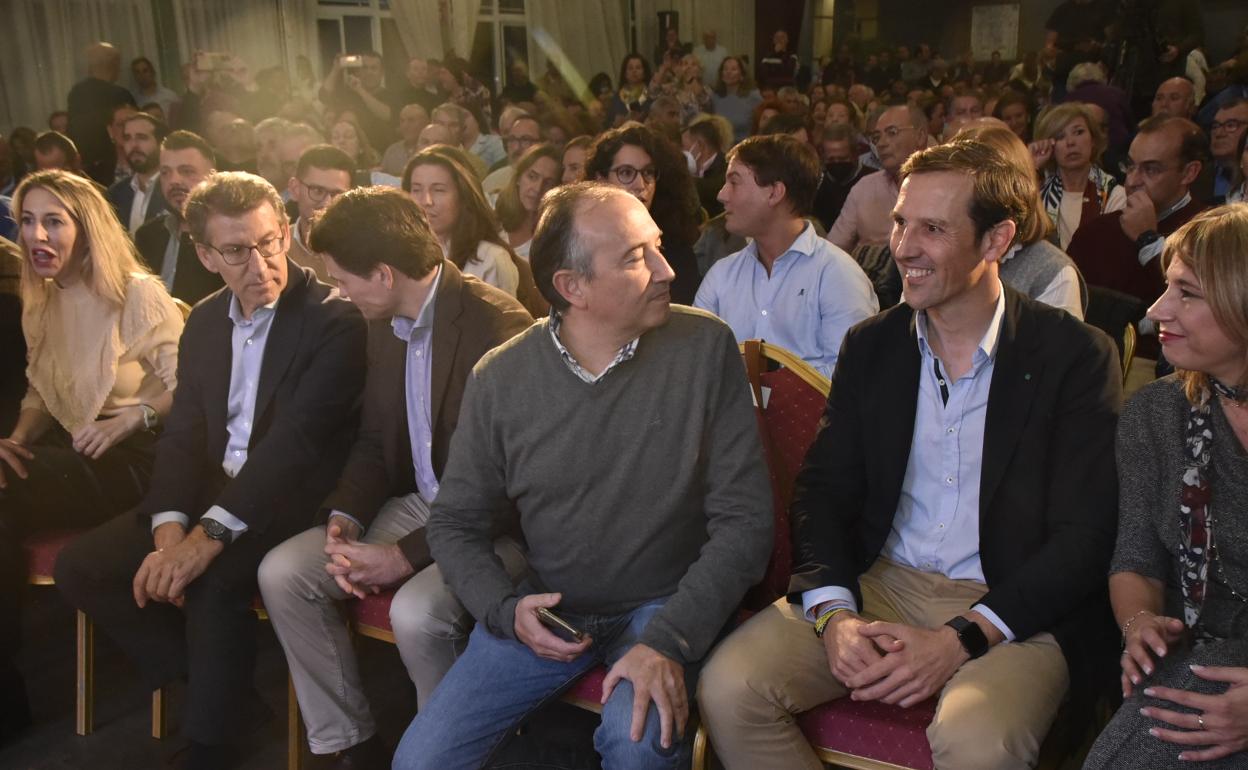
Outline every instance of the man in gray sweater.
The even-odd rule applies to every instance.
[[[517,723],[598,663],[610,666],[603,692],[603,717],[594,742],[607,767],[675,767],[687,761],[686,719],[698,668],[749,586],[761,578],[772,544],[771,497],[748,387],[730,328],[707,313],[670,304],[671,269],[659,251],[660,232],[641,202],[619,189],[583,182],[548,194],[530,253],[537,284],[554,309],[550,317],[482,357],[466,387],[461,418],[427,532],[432,553],[452,589],[479,622],[464,653],[411,724],[395,756],[394,768],[480,768]],[[516,587],[490,545],[495,521],[516,511],[530,549],[531,576]],[[539,610],[550,610],[578,631],[562,638],[539,620]]]

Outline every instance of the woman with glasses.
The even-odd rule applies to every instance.
[[[541,199],[546,192],[561,182],[560,152],[552,144],[539,144],[528,149],[517,162],[515,172],[500,194],[496,204],[495,211],[506,237],[508,244],[516,255],[527,260],[530,246],[537,222]]]
[[[721,61],[716,81],[711,93],[711,102],[713,111],[727,119],[733,128],[734,142],[738,142],[750,135],[752,121],[756,107],[763,101],[759,92],[754,86],[748,70],[740,58],[735,56],[727,56]]]
[[[662,253],[676,274],[670,288],[672,302],[691,305],[701,280],[692,248],[698,237],[702,216],[695,186],[681,150],[647,127],[634,123],[600,134],[591,146],[585,169],[585,179],[601,181],[627,190],[645,205],[662,233]]]
[[[513,261],[511,251],[498,234],[500,229],[475,177],[466,164],[445,150],[450,149],[443,145],[435,145],[419,152],[409,161],[402,177],[402,188],[417,202],[442,246],[443,253],[461,270],[516,297],[519,284],[519,272]]]
[[[14,429],[0,444],[0,617],[6,625],[0,641],[0,734],[29,721],[24,688],[11,659],[20,636],[18,611],[26,571],[21,542],[34,531],[92,526],[135,506],[146,491],[154,455],[154,432],[170,410],[176,382],[177,350],[184,319],[159,279],[145,270],[111,206],[91,181],[58,169],[28,175],[15,191],[14,208],[20,227],[22,327],[28,352],[28,388]]]
[[[1092,111],[1084,103],[1071,102],[1056,106],[1041,114],[1035,126],[1035,140],[1030,146],[1036,169],[1046,173],[1040,190],[1046,212],[1055,226],[1058,246],[1065,250],[1082,222],[1089,221],[1099,215],[1123,209],[1126,204],[1126,191],[1112,176],[1097,165],[1106,147],[1107,139]]]
[[[1167,238],[1162,257],[1168,287],[1146,314],[1154,323],[1166,358],[1177,372],[1143,387],[1128,401],[1119,420],[1117,450],[1120,499],[1117,543],[1110,569],[1109,592],[1122,639],[1120,684],[1125,701],[1092,748],[1084,770],[1148,770],[1193,764],[1207,768],[1241,768],[1248,765],[1248,259],[1248,204],[1232,204],[1202,212]]]

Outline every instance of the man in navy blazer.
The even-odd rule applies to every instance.
[[[1066,693],[1085,694],[1098,666],[1113,673],[1116,636],[1108,607],[1106,575],[1116,533],[1117,487],[1113,440],[1121,391],[1121,373],[1110,338],[1065,313],[1040,305],[1001,284],[997,262],[1012,247],[1025,207],[1036,205],[1026,183],[998,151],[965,139],[925,150],[907,161],[889,245],[904,281],[904,303],[861,323],[845,337],[821,429],[796,480],[792,508],[794,563],[788,596],[754,617],[725,641],[704,670],[699,700],[714,746],[728,769],[753,767],[822,768],[792,716],[842,696],[909,707],[939,697],[927,734],[936,768],[1011,770],[1032,767]]]
[[[106,192],[123,226],[132,235],[146,222],[165,211],[166,205],[159,181],[160,146],[168,132],[168,128],[162,121],[145,113],[136,113],[124,122],[122,132],[122,150],[133,173],[115,183]]]
[[[287,258],[291,234],[279,194],[265,179],[246,173],[219,173],[194,190],[185,207],[198,259],[227,285],[200,303],[189,317],[181,341],[174,405],[159,441],[149,492],[133,514],[120,516],[68,545],[56,566],[56,582],[69,601],[86,612],[128,654],[151,689],[185,677],[187,682],[182,732],[190,742],[186,767],[218,770],[233,766],[238,757],[233,741],[251,724],[248,713],[256,651],[253,599],[257,591],[256,569],[267,550],[310,525],[311,517],[339,475],[352,442],[365,372],[366,327],[356,308]]]

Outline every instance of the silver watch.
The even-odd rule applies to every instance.
[[[145,403],[140,403],[139,407],[142,413],[143,429],[149,432],[153,431],[159,424],[159,415],[153,407]]]

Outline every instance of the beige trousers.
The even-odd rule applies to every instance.
[[[824,767],[794,721],[796,715],[849,692],[830,672],[824,648],[799,608],[782,598],[740,627],[714,650],[699,680],[698,705],[716,752],[728,770],[763,768],[805,768],[820,770]],[[964,663],[940,692],[936,713],[927,731],[936,767],[941,770],[1008,770],[1035,766],[1041,746],[1067,690],[1069,679],[1065,660],[1053,636],[1045,632],[1024,641],[999,644],[981,658]],[[982,584],[925,573],[879,559],[860,580],[865,618],[935,628],[971,607],[987,590]]]

